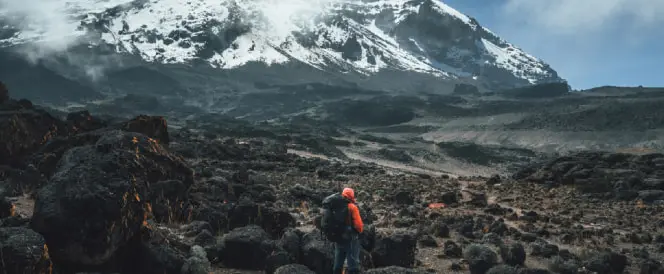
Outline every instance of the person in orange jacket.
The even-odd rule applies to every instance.
[[[360,262],[359,258],[360,254],[360,247],[359,234],[363,232],[364,226],[363,222],[361,218],[359,209],[356,204],[354,192],[353,188],[344,188],[341,195],[348,201],[348,216],[346,220],[348,237],[348,241],[341,242],[335,244],[335,256],[333,274],[339,274],[343,273],[344,262],[347,261],[348,274],[360,274]]]

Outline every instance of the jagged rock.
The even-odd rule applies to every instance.
[[[124,123],[120,126],[123,130],[131,132],[135,132],[143,134],[158,141],[158,143],[163,145],[168,146],[170,142],[170,137],[168,133],[168,129],[166,120],[162,117],[156,116],[149,116],[141,115],[129,121]]]
[[[435,239],[430,235],[423,235],[418,241],[420,244],[421,245],[425,247],[438,247],[438,244]]]
[[[302,240],[299,231],[292,229],[287,229],[284,233],[278,242],[279,247],[284,250],[289,254],[292,261],[299,262],[301,258],[301,254]]]
[[[441,202],[442,202],[449,205],[458,203],[459,199],[459,193],[457,192],[447,192],[442,195],[441,196]]]
[[[75,270],[78,266],[99,265],[109,260],[119,248],[136,236],[151,212],[149,204],[159,202],[149,200],[150,194],[149,185],[166,180],[178,180],[190,185],[193,181],[193,172],[178,158],[165,151],[163,147],[141,134],[116,131],[110,131],[93,145],[77,147],[67,151],[59,162],[57,172],[37,194],[32,222],[34,229],[43,235],[50,249],[53,260],[61,265],[67,265]],[[184,218],[178,207],[172,209],[173,216]],[[177,201],[162,197],[172,205],[178,205]]]
[[[558,246],[549,243],[543,240],[537,240],[531,244],[531,251],[530,255],[535,256],[539,256],[547,258],[550,258],[557,255],[559,251],[559,250]]]
[[[265,271],[266,274],[273,274],[279,267],[291,264],[295,262],[291,258],[290,254],[284,251],[279,251],[268,256],[266,260],[266,264]]]
[[[20,166],[23,164],[24,158],[34,152],[37,148],[56,136],[67,135],[65,124],[45,111],[31,108],[25,108],[15,105],[9,106],[0,104],[0,123],[0,165]]]
[[[290,265],[286,265],[282,266],[275,270],[274,274],[314,274],[317,273],[311,270],[306,266],[298,264],[288,264]]]
[[[1,270],[8,274],[39,273],[50,273],[51,263],[49,256],[48,250],[43,237],[39,234],[32,230],[24,227],[10,227],[8,228],[0,228],[0,258],[2,262]]]
[[[462,257],[463,253],[462,254],[462,249],[459,245],[454,242],[450,240],[449,240],[444,243],[444,253],[447,257],[454,258],[458,258]]]
[[[214,236],[209,230],[205,229],[200,232],[200,233],[196,235],[194,239],[194,243],[203,246],[211,245],[216,243],[216,240]]]
[[[591,255],[583,262],[583,266],[588,270],[593,271],[599,273],[623,273],[623,272],[627,265],[627,256],[613,252],[598,252]]]
[[[473,274],[484,274],[490,269],[497,263],[497,255],[489,248],[485,246],[473,244],[473,245],[468,246],[464,252],[464,258],[468,261],[470,273]]]
[[[640,274],[655,274],[664,273],[664,267],[661,262],[652,259],[648,259],[641,263],[639,271]]]
[[[21,216],[15,216],[17,215],[6,218],[0,219],[0,227],[28,227],[30,220],[29,218],[25,218]]]
[[[274,244],[270,239],[270,236],[259,226],[253,225],[234,229],[224,237],[225,253],[224,261],[227,266],[242,269],[253,269],[260,270],[265,269],[267,256],[275,249]]]
[[[334,243],[327,241],[321,236],[321,231],[315,230],[302,236],[302,263],[312,270],[316,273],[325,274],[332,274],[334,258]]]
[[[144,239],[144,242],[134,243],[121,249],[118,253],[124,261],[120,273],[153,274],[181,274],[184,266],[189,256],[186,250],[182,250],[173,246],[172,243],[176,240],[156,232],[150,232],[153,234],[148,239]],[[190,267],[185,268],[190,270]],[[107,272],[107,269],[102,270]]]
[[[228,214],[228,225],[231,229],[252,224],[257,224],[261,227],[273,237],[279,237],[287,228],[295,226],[296,222],[293,216],[285,210],[266,206],[252,202],[248,200],[243,200],[231,207],[231,208]]]
[[[72,133],[84,132],[91,131],[103,128],[107,126],[107,123],[98,118],[91,115],[86,109],[82,111],[74,112],[67,115],[66,119],[70,124]]]
[[[376,242],[376,246],[371,253],[375,267],[397,266],[406,267],[412,267],[415,263],[415,254],[417,243],[415,235],[412,233],[397,233],[390,235],[378,235]]]
[[[373,225],[365,225],[363,233],[360,234],[359,238],[362,248],[370,252],[371,251],[375,248],[376,242],[376,227]]]
[[[210,263],[207,258],[207,255],[205,251],[201,246],[196,245],[191,248],[190,257],[185,261],[180,273],[185,274],[209,274],[211,271],[211,267]]]
[[[412,205],[414,202],[414,197],[412,192],[408,191],[398,191],[394,196],[394,200],[397,204],[406,205]]]
[[[523,245],[519,243],[512,243],[505,246],[500,246],[500,254],[502,259],[504,263],[513,266],[521,266],[524,264],[526,257],[526,253],[525,249]]]

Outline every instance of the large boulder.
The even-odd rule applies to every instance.
[[[167,124],[166,120],[162,117],[158,116],[151,116],[142,115],[120,125],[121,129],[130,132],[134,132],[141,133],[149,137],[155,139],[159,143],[167,147],[170,142],[170,138],[168,133]]]
[[[94,144],[73,148],[64,153],[57,166],[56,172],[46,185],[37,192],[32,223],[33,228],[44,236],[51,252],[54,262],[75,269],[81,266],[98,266],[108,261],[120,247],[126,244],[137,235],[151,213],[151,204],[161,204],[178,205],[177,197],[163,197],[159,200],[150,200],[155,194],[150,192],[150,186],[163,181],[175,180],[184,183],[188,188],[193,182],[193,173],[181,159],[169,153],[157,143],[144,135],[119,131],[109,131]],[[171,216],[180,216],[178,207],[173,207]]]
[[[55,172],[56,164],[67,150],[78,146],[93,145],[101,138],[107,135],[113,135],[116,130],[139,133],[149,137],[149,142],[158,144],[162,147],[166,147],[170,140],[168,133],[166,121],[162,117],[144,116],[137,117],[129,121],[108,126],[106,122],[92,116],[86,110],[68,114],[67,121],[69,135],[61,134],[45,141],[32,157],[30,162],[37,167],[42,174],[49,178]],[[64,124],[61,128],[65,128]]]
[[[6,228],[0,228],[0,258],[2,261],[2,267],[3,273],[10,274],[37,273],[50,273],[51,264],[47,247],[42,236],[34,231],[24,227],[10,227]]]
[[[85,132],[99,129],[107,126],[106,122],[98,118],[93,116],[86,110],[81,110],[83,111],[74,112],[67,114],[66,120],[71,128],[71,133]]]
[[[211,272],[211,265],[208,260],[207,255],[205,251],[201,246],[196,245],[192,247],[190,253],[190,257],[186,260],[181,269],[180,273],[185,274],[207,274]]]
[[[302,236],[302,263],[315,272],[321,274],[332,274],[334,259],[334,243],[325,240],[318,229]]]
[[[274,242],[270,240],[270,236],[259,226],[252,225],[235,229],[225,236],[224,240],[225,250],[225,256],[224,261],[226,266],[242,269],[250,269],[261,270],[265,269],[267,257],[275,250],[275,246]]]
[[[34,152],[37,148],[56,136],[67,134],[66,127],[63,122],[52,116],[45,111],[33,108],[24,104],[11,104],[9,105],[0,105],[0,165],[21,166],[25,157]]]
[[[256,224],[260,226],[273,237],[279,237],[287,228],[295,226],[296,222],[295,218],[286,210],[262,205],[248,200],[241,200],[240,202],[231,207],[227,217],[228,225],[231,229],[245,226],[253,224]]]
[[[307,267],[303,265],[297,264],[288,264],[290,265],[285,265],[278,268],[274,273],[275,274],[314,274],[317,273],[311,270]]]
[[[376,244],[374,249],[371,253],[375,267],[399,266],[402,267],[412,267],[415,263],[415,255],[417,244],[417,239],[415,233],[401,232],[400,232],[389,235],[379,235],[376,240]]]

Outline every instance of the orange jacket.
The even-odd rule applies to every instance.
[[[347,220],[347,224],[353,226],[358,233],[363,233],[363,223],[360,214],[359,209],[355,203],[356,203],[353,189],[349,188],[345,188],[342,193],[342,196],[352,202],[348,204],[349,217]]]

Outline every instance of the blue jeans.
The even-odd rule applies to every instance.
[[[335,254],[333,274],[341,273],[345,261],[347,261],[347,268],[348,272],[353,273],[359,273],[360,269],[360,262],[359,258],[360,254],[360,243],[358,233],[351,231],[350,234],[350,240],[346,242],[338,243],[335,244]]]

